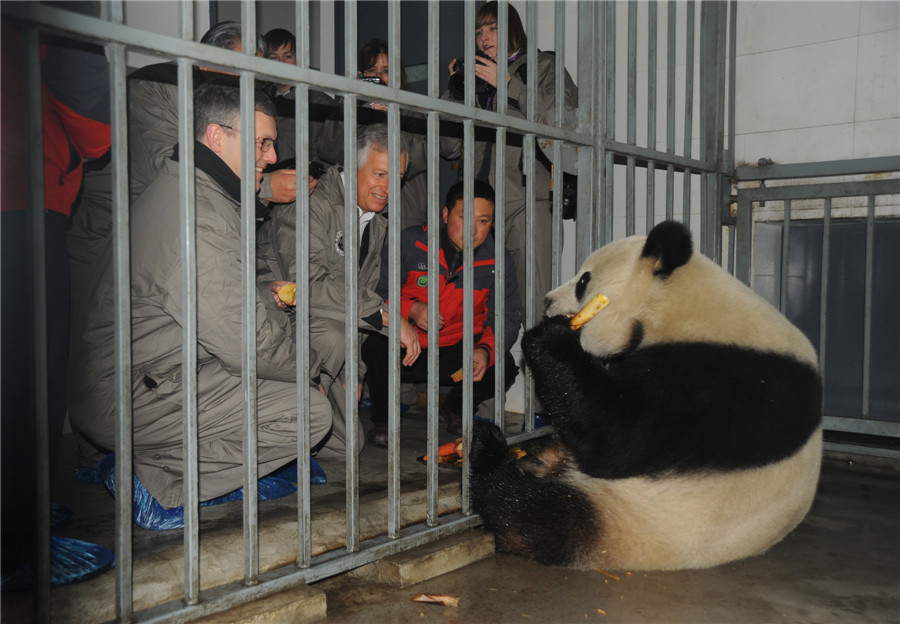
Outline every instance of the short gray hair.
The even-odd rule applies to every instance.
[[[359,127],[358,131],[357,146],[357,166],[360,167],[365,163],[370,149],[387,153],[389,150],[389,137],[387,124],[381,123],[377,123]],[[400,152],[407,155],[407,166],[409,156],[411,149],[411,140],[408,134],[400,132]]]
[[[194,106],[195,138],[199,140],[205,135],[206,129],[210,124],[226,125],[236,129],[239,124],[240,108],[240,90],[232,86],[212,83],[206,83],[196,89],[194,95]],[[276,114],[275,107],[268,95],[258,90],[255,93],[255,110],[274,118]]]
[[[242,50],[242,29],[240,23],[233,21],[225,21],[217,24],[209,29],[203,36],[200,42],[212,46],[232,50]],[[257,52],[266,58],[268,49],[263,35],[256,33],[256,44]]]

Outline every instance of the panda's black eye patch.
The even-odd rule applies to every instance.
[[[587,287],[591,280],[591,272],[585,272],[581,277],[578,282],[576,286],[575,293],[576,298],[580,301],[582,300],[585,294]]]

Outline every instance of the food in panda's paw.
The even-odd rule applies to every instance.
[[[573,330],[578,330],[608,305],[609,301],[602,293],[597,293],[570,321],[570,328]]]
[[[286,304],[292,306],[296,304],[296,283],[291,282],[283,285],[278,289],[277,294],[280,300]]]

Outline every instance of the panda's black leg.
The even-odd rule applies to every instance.
[[[584,553],[590,552],[599,533],[598,517],[591,503],[583,493],[555,474],[540,478],[532,471],[519,469],[518,462],[510,461],[506,443],[499,428],[488,422],[475,422],[471,455],[471,493],[473,508],[483,518],[486,528],[494,533],[498,550],[523,556],[551,565],[573,565],[578,563]]]

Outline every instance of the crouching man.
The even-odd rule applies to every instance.
[[[272,102],[261,92],[255,98],[255,128],[241,128],[239,89],[206,84],[195,92],[196,261],[197,265],[197,377],[199,428],[199,500],[216,499],[243,486],[243,438],[241,236],[241,135],[247,131],[255,135],[255,185],[258,190],[264,166],[275,161],[276,126]],[[175,528],[152,518],[138,521],[139,505],[176,508],[182,505],[183,471],[183,339],[184,312],[178,162],[178,149],[131,208],[131,268],[135,501],[135,520],[147,528]],[[114,305],[113,281],[107,273],[112,271],[112,241],[108,238],[102,251],[106,261],[97,262],[91,312],[79,318],[73,332],[81,341],[70,390],[70,418],[98,446],[112,450],[115,444],[116,412]],[[269,286],[263,283],[256,294],[258,475],[267,475],[297,459],[297,403],[295,346],[287,316],[264,303]],[[326,398],[316,390],[310,392],[310,435],[313,446],[325,437],[332,425],[332,411]]]
[[[473,408],[493,396],[496,357],[505,357],[505,388],[509,389],[519,371],[509,351],[517,338],[520,322],[520,312],[514,265],[509,253],[505,254],[506,277],[503,296],[505,302],[504,345],[495,345],[494,323],[495,305],[498,295],[494,284],[495,242],[491,232],[494,219],[494,191],[488,183],[476,180],[474,184],[474,264],[473,268],[474,322],[474,353],[463,352],[463,282],[464,212],[463,181],[456,182],[448,191],[439,234],[439,324],[431,329],[439,333],[439,384],[451,386],[441,411],[449,433],[459,436],[462,426],[462,384],[453,375],[462,368],[466,357],[474,362]],[[417,331],[422,354],[414,363],[401,365],[401,381],[415,383],[427,381],[428,307],[435,304],[428,299],[428,224],[405,229],[401,234],[400,247],[400,311],[403,319],[408,319]],[[362,356],[366,364],[366,378],[371,396],[373,429],[369,432],[369,441],[379,446],[387,446],[388,400],[388,339],[382,335],[373,335],[362,346]],[[380,278],[376,292],[387,299],[389,286],[387,252],[385,245]]]

